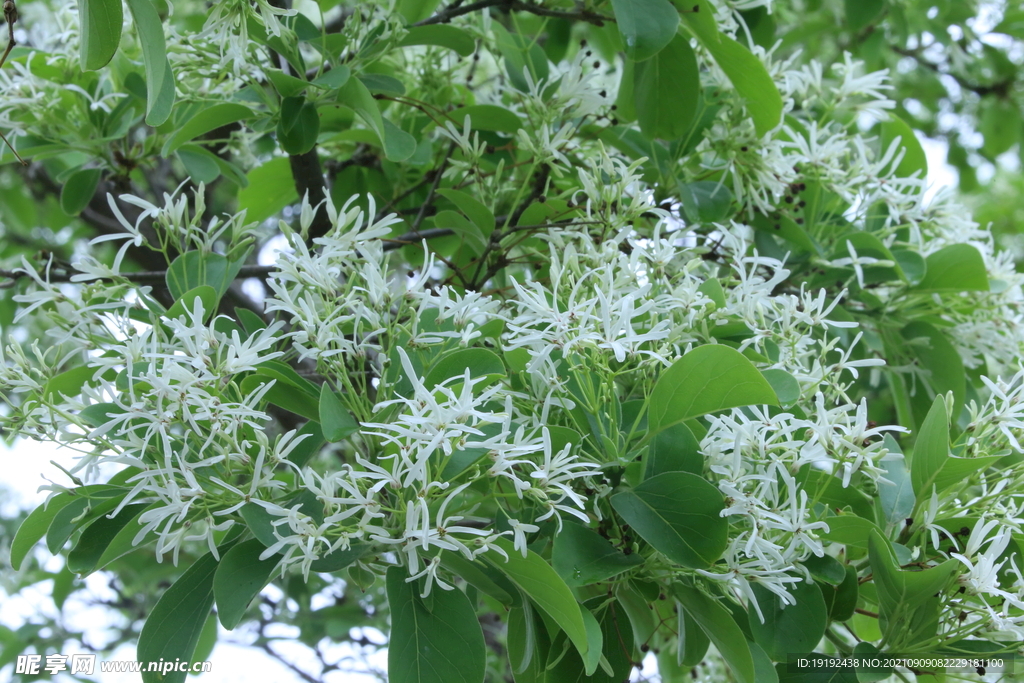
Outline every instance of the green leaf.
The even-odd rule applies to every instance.
[[[516,600],[513,594],[518,595],[516,588],[501,575],[488,565],[484,565],[481,561],[475,561],[468,560],[456,552],[442,551],[440,556],[442,565],[465,580],[469,584],[505,605],[521,604],[521,600]]]
[[[462,191],[442,188],[437,190],[437,194],[441,195],[456,205],[481,231],[485,237],[489,237],[496,227],[496,221],[492,212],[482,203],[474,197]]]
[[[232,630],[239,624],[250,603],[266,585],[279,562],[280,556],[274,555],[263,561],[258,558],[267,548],[257,539],[252,539],[233,546],[225,553],[216,569],[213,581],[213,590],[220,622],[227,629]]]
[[[260,223],[283,210],[286,206],[298,202],[300,198],[295,188],[289,159],[285,157],[276,157],[253,169],[247,175],[249,185],[240,191],[238,197],[238,209],[246,211],[246,221]]]
[[[696,115],[700,94],[700,75],[695,53],[684,35],[675,35],[671,42],[653,58],[643,62],[637,62],[634,67],[634,105],[639,126],[643,134],[649,139],[658,138],[672,140],[682,137],[691,127]]]
[[[251,532],[267,548],[278,542],[273,523],[275,518],[262,506],[252,501],[240,507],[239,512]]]
[[[785,605],[776,594],[755,582],[752,587],[760,611],[764,618],[763,624],[753,606],[748,609],[750,627],[754,640],[773,661],[785,662],[789,653],[808,653],[813,651],[823,636],[827,625],[827,612],[821,591],[815,582],[805,580],[790,586],[788,592],[796,603]]]
[[[208,320],[216,310],[220,297],[215,289],[208,285],[200,285],[183,293],[163,316],[169,319],[175,319],[195,310],[195,300],[199,299],[203,306],[204,318]]]
[[[476,50],[475,39],[467,32],[454,26],[439,24],[421,26],[412,27],[405,36],[397,45],[401,47],[420,45],[431,45],[448,48],[454,51],[462,57],[468,57]]]
[[[310,566],[311,570],[315,572],[330,573],[339,571],[348,567],[367,554],[373,547],[368,544],[355,544],[347,549],[339,549],[329,553],[313,561]]]
[[[117,486],[107,491],[94,493],[91,497],[79,496],[61,509],[53,518],[46,532],[46,544],[51,553],[57,555],[76,530],[89,523],[100,515],[112,510],[124,496],[125,491]]]
[[[80,57],[83,70],[98,70],[111,61],[119,45],[123,21],[123,10],[121,0],[78,0],[79,14],[81,24],[80,35]]]
[[[795,404],[799,399],[801,394],[799,384],[793,376],[784,370],[778,369],[769,369],[761,372],[777,395],[780,405],[787,406]]]
[[[61,190],[60,199],[61,208],[67,215],[76,216],[86,208],[95,194],[102,176],[102,169],[83,169],[72,174],[67,180]]]
[[[386,158],[391,161],[398,162],[409,160],[416,152],[418,143],[414,137],[394,124],[388,118],[382,118],[385,133],[383,143]]]
[[[698,38],[730,80],[739,95],[745,99],[747,111],[753,121],[757,134],[762,136],[779,125],[782,118],[783,102],[777,87],[762,62],[745,47],[731,38],[723,34],[718,34],[716,39],[707,39],[697,32]]]
[[[42,396],[45,401],[59,401],[61,396],[72,397],[78,396],[86,384],[92,380],[93,375],[97,372],[97,368],[85,366],[78,366],[50,378],[43,387]]]
[[[128,6],[133,19],[142,49],[146,76],[147,98],[146,123],[151,126],[160,126],[169,118],[175,97],[174,76],[167,55],[162,22],[152,0],[128,0]]]
[[[210,151],[198,145],[192,144],[186,144],[179,148],[175,153],[185,168],[193,183],[210,183],[221,175],[221,169],[217,162],[218,158]]]
[[[624,44],[627,57],[637,62],[641,62],[655,56],[672,41],[679,23],[679,14],[668,0],[612,0],[612,5],[618,28]]]
[[[139,662],[173,661],[178,660],[191,661],[202,631],[214,603],[213,584],[218,563],[212,553],[207,553],[186,570],[163,594],[148,616],[139,637],[137,652]],[[149,671],[145,666],[142,675],[142,683],[184,683],[187,673],[176,671],[168,673]]]
[[[290,98],[298,95],[311,85],[311,82],[285,73],[279,69],[267,69],[266,74],[282,98]]]
[[[673,587],[673,592],[685,611],[707,635],[740,683],[755,683],[753,659],[745,636],[728,610],[715,600],[693,587],[676,584]]]
[[[725,550],[727,543],[728,521],[719,515],[724,506],[724,497],[714,486],[700,476],[686,472],[667,472],[648,479],[632,490],[623,491],[613,496],[611,502],[614,509],[640,536],[673,562],[689,568],[706,568],[716,561]]]
[[[351,70],[346,65],[339,65],[322,74],[313,80],[310,84],[331,89],[335,89],[343,87],[348,81],[351,76]]]
[[[865,518],[855,515],[841,515],[843,516],[830,517],[826,520],[829,526],[829,531],[821,534],[823,538],[835,543],[866,549],[869,536],[872,531],[879,531],[877,525]]]
[[[835,586],[839,585],[845,580],[846,574],[846,569],[843,564],[828,554],[819,557],[812,554],[801,563],[811,574],[813,578]]]
[[[141,525],[138,521],[139,516],[146,511],[160,507],[163,503],[152,503],[137,511],[134,519],[126,524],[114,537],[108,544],[95,565],[94,570],[103,569],[112,562],[128,554],[136,549],[144,546],[156,539],[158,532],[154,529],[149,531],[145,537],[139,539],[139,543],[135,543],[136,538],[141,530]]]
[[[201,110],[179,128],[167,141],[161,151],[161,156],[166,157],[187,142],[216,129],[236,122],[248,120],[254,117],[255,113],[247,107],[240,104],[228,102],[223,102]]]
[[[645,478],[651,478],[666,472],[688,472],[699,475],[704,471],[704,457],[700,452],[700,444],[689,428],[682,422],[661,431],[652,439],[648,449],[644,473]]]
[[[266,400],[273,404],[314,421],[320,421],[319,400],[310,396],[305,392],[274,377],[259,372],[248,376],[241,382],[241,389],[245,394],[249,394],[258,389],[260,385],[277,379],[274,385],[269,389],[265,395]]]
[[[535,39],[517,33],[511,34],[500,24],[496,22],[491,25],[500,51],[505,61],[506,71],[513,86],[522,92],[529,92],[530,88],[524,73],[529,73],[533,82],[538,83],[548,78],[549,68],[546,55]]]
[[[924,277],[914,290],[920,291],[989,291],[990,287],[984,261],[979,251],[974,246],[966,244],[952,244],[926,257],[926,272]]]
[[[847,24],[851,32],[857,34],[880,18],[885,8],[885,0],[844,0],[846,18]]]
[[[125,490],[121,488],[102,485],[90,485],[75,489],[71,492],[59,493],[33,510],[20,525],[11,543],[10,550],[10,564],[13,569],[19,569],[23,560],[39,540],[43,538],[57,514],[71,503],[87,496],[93,496],[102,493],[112,495]]]
[[[887,523],[893,525],[902,523],[912,514],[916,500],[913,490],[910,474],[901,450],[895,440],[890,434],[886,434],[884,441],[884,446],[889,453],[879,461],[880,468],[884,471],[883,478],[891,484],[882,481],[878,481],[878,496],[883,515]]]
[[[448,210],[437,211],[434,220],[435,228],[443,228],[450,229],[461,242],[473,255],[478,256],[485,252],[488,242],[481,229],[459,213]]]
[[[935,394],[953,393],[953,407],[952,416],[958,416],[964,404],[966,393],[966,374],[960,354],[953,346],[943,332],[926,322],[915,320],[901,330],[901,336],[911,342],[907,347],[917,359],[920,366],[929,372],[927,382]]]
[[[138,529],[128,526],[149,506],[145,503],[126,505],[113,519],[103,514],[86,527],[74,548],[67,556],[67,570],[83,575],[90,573],[96,568],[98,563],[117,536],[125,527],[137,533]]]
[[[279,122],[276,130],[278,141],[282,149],[290,155],[302,155],[313,149],[319,136],[320,120],[315,104],[308,102],[304,96],[284,98],[281,105]]]
[[[468,598],[458,589],[447,591],[436,588],[431,592],[429,601],[422,600],[418,593],[418,582],[406,583],[406,569],[400,567],[389,567],[386,579],[387,595],[391,613],[391,633],[388,650],[388,675],[392,683],[480,683],[484,680],[486,651],[482,632],[473,607]]]
[[[679,197],[685,214],[689,221],[695,223],[713,223],[720,222],[728,217],[734,197],[729,188],[722,183],[707,181],[698,181],[689,183],[682,183],[678,185],[680,193]]]
[[[893,549],[888,540],[876,531],[871,534],[868,544],[868,555],[879,602],[879,624],[888,649],[895,652],[914,651],[909,648],[933,638],[937,630],[940,601],[936,595],[946,588],[955,569],[961,565],[955,560],[949,560],[937,566],[921,571],[905,571],[900,569]]]
[[[778,405],[778,399],[767,380],[740,352],[723,345],[704,345],[690,351],[660,375],[650,396],[649,421],[651,434],[657,432],[679,422],[715,411],[747,405]]]
[[[220,298],[225,293],[233,280],[232,268],[227,258],[219,254],[196,251],[186,251],[178,256],[170,265],[166,274],[166,283],[171,294],[176,300],[182,298],[186,292],[205,285],[213,288]],[[204,310],[208,314],[215,311],[215,307]]]
[[[495,567],[501,571],[564,631],[580,653],[585,659],[588,649],[587,631],[581,609],[569,588],[554,569],[542,558],[529,549],[525,558],[508,539],[502,538],[495,542],[509,557],[507,562],[488,559]]]
[[[579,524],[569,522],[563,525],[562,531],[555,535],[552,553],[552,566],[570,587],[580,587],[608,579],[643,563],[643,558],[637,555],[626,555],[612,546],[610,542],[594,531]]]
[[[949,422],[945,404],[942,396],[937,396],[920,428],[914,447],[910,465],[913,490],[918,501],[929,499],[940,471],[950,456],[949,431]]]
[[[473,105],[458,108],[446,114],[461,132],[463,128],[466,116],[470,117],[471,130],[477,130],[510,133],[514,133],[523,127],[521,119],[513,111],[494,105]]]
[[[335,443],[342,441],[360,429],[360,425],[347,410],[342,402],[326,381],[322,386],[319,403],[319,417],[324,437],[329,442]]]
[[[480,348],[458,349],[443,355],[431,368],[424,378],[424,387],[432,388],[451,378],[462,377],[468,369],[471,378],[480,378],[490,376],[505,376],[505,367],[500,357],[488,349]]]
[[[400,96],[405,95],[405,86],[401,81],[394,77],[382,74],[372,73],[364,73],[357,76],[372,94],[382,94]]]
[[[854,615],[859,593],[859,584],[857,570],[848,564],[845,568],[845,576],[842,582],[836,587],[826,583],[819,584],[826,606],[830,620],[842,622],[848,620]]]
[[[902,119],[894,114],[890,114],[890,119],[879,124],[881,146],[883,155],[896,138],[900,138],[899,147],[904,150],[904,156],[894,171],[898,177],[910,177],[925,178],[928,171],[926,155],[912,128]],[[863,4],[862,0],[857,1]]]

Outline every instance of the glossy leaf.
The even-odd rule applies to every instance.
[[[827,623],[827,612],[821,591],[815,582],[805,580],[787,587],[789,594],[795,600],[795,604],[783,604],[779,596],[755,582],[752,587],[760,611],[764,618],[763,623],[754,608],[748,608],[750,628],[755,641],[773,661],[785,661],[789,653],[808,653],[813,651],[824,634]]]
[[[704,457],[700,452],[700,444],[689,428],[683,423],[678,423],[661,431],[651,440],[646,457],[644,477],[648,479],[667,472],[688,472],[699,475],[704,471]]]
[[[984,261],[976,247],[968,244],[953,244],[938,250],[925,258],[926,272],[924,277],[915,289],[923,291],[988,291],[990,287]]]
[[[429,388],[456,377],[463,377],[467,369],[471,378],[480,378],[490,375],[505,376],[505,367],[500,357],[488,349],[480,348],[454,350],[441,357],[431,368],[424,378],[424,385]]]
[[[830,530],[821,533],[821,537],[833,542],[860,548],[867,548],[868,537],[872,531],[879,531],[877,526],[872,521],[856,515],[844,515],[826,519]]]
[[[84,575],[93,571],[121,531],[125,529],[137,533],[139,526],[131,524],[150,506],[144,503],[126,505],[113,519],[103,514],[86,527],[74,548],[68,555],[66,568],[75,573]]]
[[[124,489],[103,485],[89,485],[74,490],[74,493],[66,492],[59,493],[34,509],[21,524],[15,534],[10,547],[10,563],[12,568],[19,569],[23,560],[35,544],[45,536],[49,527],[58,513],[74,501],[79,500],[85,496],[102,495],[115,495]]]
[[[137,652],[137,659],[142,662],[172,661],[179,660],[190,661],[196,649],[200,636],[214,603],[213,583],[218,562],[212,553],[207,553],[190,566],[161,596],[146,620],[139,637]],[[168,673],[149,671],[147,666],[142,673],[142,683],[183,683],[188,675],[183,671],[173,671]]]
[[[246,220],[259,223],[276,214],[289,205],[298,202],[300,198],[295,188],[288,157],[276,157],[255,168],[247,174],[249,185],[239,192],[238,199],[239,210],[246,210]]]
[[[529,549],[525,558],[506,538],[501,538],[494,543],[507,553],[509,558],[507,562],[497,560],[490,562],[502,572],[564,631],[583,657],[587,657],[588,645],[586,628],[580,607],[569,588],[548,562]]]
[[[86,208],[95,194],[102,176],[102,170],[97,168],[79,170],[70,176],[65,183],[61,191],[60,198],[61,209],[69,215],[76,216]]]
[[[329,443],[341,442],[360,429],[360,425],[350,414],[342,402],[326,381],[322,386],[319,403],[319,418],[324,437]]]
[[[632,490],[623,491],[612,497],[611,502],[617,513],[645,540],[672,561],[685,567],[705,569],[720,557],[727,545],[728,521],[719,515],[724,506],[724,497],[714,486],[700,476],[685,472],[667,472],[648,479]]]
[[[267,549],[258,539],[252,539],[233,546],[224,554],[216,569],[213,582],[213,592],[221,625],[230,630],[238,625],[251,602],[267,584],[281,557],[275,555],[261,561],[258,557]]]
[[[702,28],[694,28],[706,18],[702,16],[689,22],[701,43],[712,56],[716,63],[727,76],[740,96],[746,100],[747,111],[753,121],[757,135],[763,135],[778,126],[782,119],[783,103],[777,87],[762,62],[745,47],[731,38],[716,31],[714,34]],[[708,6],[704,2],[702,11]],[[703,11],[696,14],[704,15]]]
[[[569,522],[564,524],[562,530],[555,536],[552,553],[552,565],[569,587],[580,587],[608,579],[643,563],[643,558],[637,555],[626,555],[611,545],[611,543],[596,532],[579,524]]]
[[[688,419],[712,412],[745,405],[778,404],[778,398],[768,382],[758,370],[738,351],[723,345],[705,345],[694,349],[677,361],[658,378],[651,395],[648,420],[652,433]]]
[[[147,96],[146,123],[151,126],[160,126],[169,118],[175,98],[175,88],[174,75],[168,60],[162,22],[152,0],[128,0],[128,5],[141,45],[146,76]]]
[[[909,470],[901,450],[893,437],[887,434],[884,440],[885,448],[890,452],[878,462],[884,472],[883,477],[884,481],[878,481],[878,496],[884,518],[888,524],[900,524],[912,514],[916,500],[914,493]]]
[[[161,151],[161,155],[165,157],[187,142],[221,127],[234,123],[251,119],[255,116],[254,112],[246,106],[230,102],[223,102],[209,107],[200,111],[180,127],[167,141]]]
[[[452,50],[463,57],[468,57],[476,50],[476,44],[474,38],[467,32],[454,26],[436,24],[413,27],[397,45],[402,46],[429,45],[444,47]]]
[[[889,541],[876,531],[869,537],[869,558],[879,601],[879,623],[884,638],[891,648],[910,647],[922,642],[927,642],[935,636],[938,627],[939,601],[937,594],[947,587],[953,573],[960,564],[952,559],[929,569],[918,571],[901,570]]]
[[[472,604],[460,590],[433,589],[427,602],[419,596],[419,582],[406,583],[407,571],[405,567],[390,567],[387,572],[387,595],[391,613],[391,633],[388,650],[388,678],[395,683],[482,683],[485,672],[485,646],[482,632]]]
[[[113,57],[119,45],[123,21],[123,10],[121,0],[78,0],[79,15],[81,24],[80,33],[80,51],[82,68],[86,70],[97,70],[106,65]]]
[[[682,35],[675,35],[671,42],[654,57],[646,61],[636,63],[634,67],[634,105],[639,126],[645,137],[673,140],[681,137],[689,130],[696,115],[700,92],[700,74],[695,55],[686,37]]]
[[[279,122],[277,128],[277,137],[282,149],[290,155],[301,155],[311,151],[316,144],[320,128],[320,120],[315,105],[302,97],[291,97],[283,99],[281,107]]]
[[[715,600],[693,587],[676,584],[673,588],[673,592],[683,608],[707,635],[740,683],[755,683],[753,661],[746,637],[732,617],[728,610]]]
[[[949,420],[943,398],[937,395],[920,429],[914,447],[910,465],[911,479],[915,496],[919,500],[928,500],[940,471],[950,456],[949,429]]]
[[[508,133],[514,133],[522,127],[522,122],[518,115],[507,109],[494,105],[472,105],[455,109],[447,114],[460,132],[464,128],[465,117],[470,117],[470,125],[472,130],[490,131]]]
[[[904,156],[896,168],[896,175],[900,177],[909,177],[926,178],[928,172],[927,157],[921,144],[916,137],[912,128],[902,119],[894,114],[890,114],[890,119],[879,124],[881,145],[883,154],[899,137],[898,148],[904,152]],[[865,0],[858,0],[858,4],[864,4]]]
[[[627,57],[632,60],[639,62],[649,59],[657,54],[672,41],[679,23],[679,14],[668,0],[612,0],[612,6]]]

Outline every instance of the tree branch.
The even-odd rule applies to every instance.
[[[454,2],[438,13],[413,25],[418,26],[451,22],[453,18],[491,7],[497,7],[507,12],[520,11],[548,17],[587,22],[599,26],[603,26],[605,22],[615,22],[615,18],[585,9],[574,11],[569,11],[550,9],[540,4],[518,0],[481,0],[464,6],[459,2]]]

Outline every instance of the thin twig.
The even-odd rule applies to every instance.
[[[9,29],[9,41],[5,51],[0,59],[0,68],[2,68],[6,60],[13,48],[17,43],[15,38],[14,25],[18,19],[18,14],[14,0],[5,0],[3,4],[3,13]],[[24,167],[29,164],[19,154],[4,135],[0,132],[0,137]]]
[[[549,9],[539,4],[517,0],[480,0],[477,2],[462,6],[461,2],[454,2],[438,13],[413,25],[418,26],[450,22],[455,17],[492,7],[500,7],[508,11],[521,11],[548,17],[583,21],[600,27],[606,22],[615,22],[615,18],[589,10],[569,11]]]

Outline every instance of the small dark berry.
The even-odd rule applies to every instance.
[[[970,533],[970,529],[967,527],[961,527],[959,534],[964,536],[968,536]]]
[[[600,61],[596,61],[592,64],[595,69],[600,67]]]
[[[641,645],[640,650],[645,653],[649,651],[650,649],[649,645],[645,643]]]
[[[911,526],[913,523],[913,518],[906,518],[905,521],[905,525],[907,526]]]

